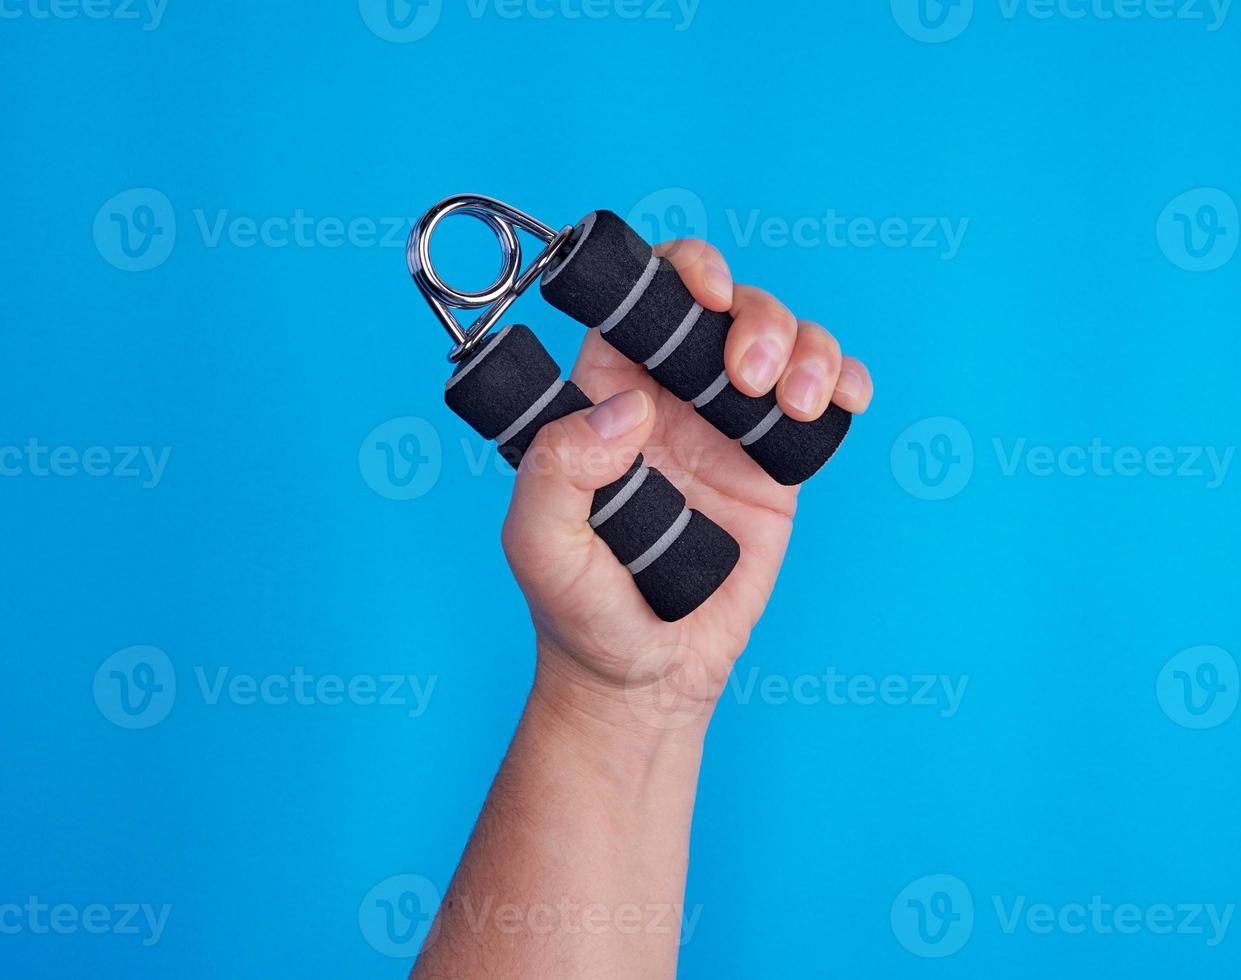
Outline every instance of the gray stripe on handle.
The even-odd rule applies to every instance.
[[[760,439],[772,428],[783,414],[778,405],[771,409],[767,415],[749,432],[740,439],[741,446],[747,446]]]
[[[653,254],[642,274],[620,305],[598,328],[601,334],[606,333],[616,326],[632,309],[640,299],[652,281],[660,266],[661,259]]]
[[[648,371],[654,369],[676,350],[692,329],[703,311],[703,307],[695,301],[681,322],[664,344],[649,358],[643,364]]]
[[[716,397],[727,385],[729,381],[727,370],[724,370],[709,386],[692,401],[693,407],[700,409]]]
[[[662,556],[681,534],[687,526],[691,518],[691,512],[687,505],[666,532],[645,552],[626,566],[632,575],[636,575],[645,569]]]
[[[558,378],[534,403],[494,439],[497,445],[502,446],[525,429],[556,396],[564,385],[563,379]]]
[[[649,467],[644,465],[639,468],[625,485],[595,514],[590,517],[588,522],[591,527],[596,530],[623,507],[639,488],[645,480],[649,472]]]

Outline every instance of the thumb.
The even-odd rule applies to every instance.
[[[521,460],[510,507],[503,529],[503,543],[510,562],[518,573],[569,557],[575,549],[587,547],[595,534],[587,524],[595,491],[617,480],[628,471],[651,434],[655,420],[655,406],[648,393],[635,389],[616,394],[595,406],[552,421],[541,430]]]

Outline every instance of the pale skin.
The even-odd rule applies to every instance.
[[[690,825],[705,731],[713,708],[770,595],[791,533],[798,491],[775,483],[744,452],[592,331],[584,342],[570,377],[599,405],[546,426],[522,461],[502,537],[508,560],[528,602],[536,634],[537,674],[523,716],[413,973],[412,980],[556,980],[562,978],[661,980],[674,977],[683,932],[690,934],[703,910],[683,908]],[[856,414],[866,411],[874,392],[868,371],[821,326],[799,319],[766,291],[734,283],[721,254],[705,242],[689,239],[660,245],[699,304],[734,316],[724,355],[730,379],[741,391],[757,397],[774,389],[785,414],[804,421],[818,418],[831,401]],[[663,623],[649,610],[628,573],[587,523],[594,491],[621,477],[640,451],[669,478],[695,507],[732,534],[742,549],[738,566],[709,600],[678,623]]]

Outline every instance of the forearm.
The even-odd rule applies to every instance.
[[[587,686],[541,656],[537,679],[517,731],[441,908],[439,919],[412,975],[415,980],[509,978],[633,978],[643,980],[674,977],[680,940],[689,834],[706,718],[668,732],[643,723],[618,692]]]

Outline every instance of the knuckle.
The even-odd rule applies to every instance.
[[[807,353],[820,357],[835,365],[841,364],[843,357],[842,351],[838,341],[833,334],[820,325],[814,322],[802,320],[799,324],[798,342],[799,348],[804,348]]]
[[[768,293],[764,293],[759,307],[764,318],[782,332],[792,336],[796,333],[797,325],[796,319],[789,309],[780,300]]]
[[[542,440],[543,445],[548,449],[558,453],[569,440],[570,436],[564,419],[554,419],[543,426],[537,435],[535,442]]]
[[[739,315],[749,309],[759,306],[765,297],[769,298],[770,294],[755,286],[736,282],[734,289],[735,306]]]
[[[566,461],[571,454],[572,436],[564,419],[557,419],[546,424],[538,433],[521,460],[519,472],[538,477],[565,471]]]
[[[681,238],[662,243],[654,249],[658,254],[666,258],[678,269],[685,269],[702,263],[718,254],[714,247],[702,239],[694,238]]]

